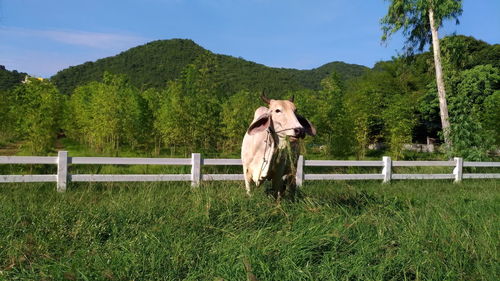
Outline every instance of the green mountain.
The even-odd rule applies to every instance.
[[[1,65],[0,66],[0,90],[6,90],[11,88],[18,84],[20,84],[23,80],[27,74],[25,73],[21,73],[15,70],[14,71],[10,71],[5,68],[5,66]]]
[[[160,88],[165,86],[167,81],[176,79],[181,75],[182,71],[187,65],[192,63],[202,54],[213,56],[218,66],[218,70],[226,86],[225,89],[231,93],[241,89],[258,90],[266,89],[273,93],[306,88],[311,89],[318,89],[323,78],[334,71],[338,72],[343,79],[347,79],[359,76],[369,69],[364,66],[339,62],[332,62],[311,70],[303,70],[280,68],[274,68],[231,56],[216,54],[206,50],[191,40],[180,39],[154,41],[143,45],[132,48],[115,56],[101,59],[94,62],[88,62],[59,71],[51,79],[62,93],[70,94],[76,86],[92,81],[101,81],[104,71],[127,75],[134,86],[143,89],[154,87]]]

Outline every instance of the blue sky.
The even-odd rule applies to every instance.
[[[48,77],[69,66],[117,54],[132,47],[158,39],[189,38],[205,48],[214,52],[243,58],[270,66],[310,69],[332,61],[342,61],[370,66],[378,61],[389,59],[401,50],[404,39],[399,35],[394,36],[385,46],[380,43],[381,31],[379,21],[386,13],[388,2],[380,0],[140,0],[0,0],[0,64],[11,70],[23,71],[36,76]],[[440,37],[454,32],[475,37],[491,44],[500,44],[500,0],[464,0],[464,12],[460,19],[461,24],[447,23],[440,31]]]

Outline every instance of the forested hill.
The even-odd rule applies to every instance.
[[[13,87],[18,84],[24,79],[27,74],[25,73],[19,72],[15,70],[14,71],[10,71],[5,68],[5,66],[1,65],[0,66],[0,90],[7,90]]]
[[[320,89],[320,81],[334,71],[338,73],[342,79],[347,79],[360,76],[370,68],[364,66],[339,62],[332,62],[311,70],[303,70],[280,68],[273,68],[231,56],[216,54],[206,50],[191,40],[179,39],[154,41],[125,51],[115,56],[101,59],[94,62],[89,62],[62,70],[55,74],[51,79],[62,93],[70,94],[75,87],[93,81],[100,81],[105,71],[117,74],[126,74],[132,84],[141,89],[152,88],[163,88],[168,81],[178,78],[187,65],[193,63],[197,57],[205,53],[213,57],[218,67],[219,72],[225,82],[228,91],[233,92],[243,89],[258,90],[265,88],[272,92],[283,92],[288,90],[309,89]]]

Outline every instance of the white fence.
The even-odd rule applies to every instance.
[[[191,181],[191,186],[198,186],[201,181],[240,181],[244,179],[242,174],[202,174],[201,170],[202,166],[222,165],[227,166],[231,165],[242,166],[241,159],[203,159],[199,153],[193,153],[191,158],[127,158],[105,157],[68,157],[67,151],[59,151],[58,156],[50,157],[15,156],[0,156],[0,164],[52,164],[57,165],[57,174],[47,175],[0,175],[0,183],[25,182],[57,182],[57,192],[65,192],[68,182],[128,182],[151,181]],[[463,173],[463,167],[500,167],[500,162],[468,162],[459,157],[451,161],[392,161],[390,157],[383,157],[382,161],[356,161],[334,160],[305,160],[301,155],[298,160],[296,178],[297,183],[300,187],[305,181],[316,180],[381,180],[385,182],[400,179],[452,179],[456,182],[466,179],[493,178],[500,179],[500,173]],[[93,164],[104,165],[108,164],[115,165],[180,165],[191,166],[191,174],[147,174],[125,175],[93,174],[72,174],[68,173],[69,164],[78,165]],[[304,174],[304,167],[381,167],[381,173],[359,174]],[[452,173],[446,174],[396,174],[392,172],[392,167],[416,167],[418,166],[430,167],[434,166],[453,167]]]

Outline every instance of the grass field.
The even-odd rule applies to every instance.
[[[246,197],[241,184],[229,183],[211,183],[192,190],[188,183],[98,184],[72,184],[66,194],[55,193],[55,184],[0,184],[0,280],[374,280],[499,280],[500,210],[500,180],[469,180],[456,185],[448,181],[404,181],[382,184],[378,181],[350,182],[308,182],[302,189],[302,197],[295,202],[287,201],[276,202],[265,196],[261,188],[250,198]]]

